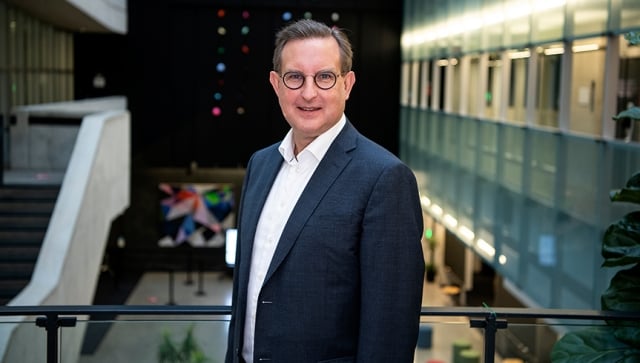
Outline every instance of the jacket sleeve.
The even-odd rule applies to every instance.
[[[380,175],[371,194],[365,213],[362,228],[362,237],[360,245],[361,271],[361,299],[359,339],[357,361],[365,363],[413,362],[418,332],[424,280],[424,260],[421,241],[423,230],[423,220],[416,180],[412,172],[406,165],[399,163],[386,168]]]

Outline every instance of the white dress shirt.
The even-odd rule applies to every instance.
[[[242,355],[246,363],[253,363],[254,335],[258,297],[271,261],[285,225],[303,190],[333,141],[346,123],[346,117],[343,115],[338,123],[319,136],[295,156],[291,129],[279,146],[279,150],[284,160],[263,207],[257,226],[252,254],[248,287],[247,304]]]

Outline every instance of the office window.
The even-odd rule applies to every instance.
[[[432,62],[429,60],[425,60],[421,62],[420,81],[420,87],[419,85],[420,93],[420,108],[427,109],[431,107],[432,77],[433,77],[432,70]]]
[[[484,95],[485,99],[485,106],[484,113],[486,118],[493,119],[498,119],[500,116],[500,105],[502,101],[504,91],[502,86],[503,72],[503,63],[500,53],[490,53],[488,57],[487,82]]]
[[[507,120],[518,123],[524,123],[526,116],[526,93],[528,77],[529,55],[530,55],[529,50],[523,50],[510,52],[509,89],[509,95],[507,113]]]
[[[619,71],[617,101],[617,106],[616,114],[629,108],[635,106],[640,106],[640,46],[630,46],[627,40],[623,39],[623,35],[620,35],[620,50]],[[629,141],[640,141],[640,126],[637,122],[633,124],[628,120],[616,122],[616,138],[623,139]]]
[[[461,90],[467,93],[467,114],[473,117],[478,116],[481,110],[479,106],[481,104],[480,100],[485,98],[483,87],[480,86],[480,78],[481,74],[480,63],[480,56],[470,56],[469,63],[469,73],[468,78],[466,81],[466,89]]]
[[[638,24],[638,19],[640,19],[640,2],[637,0],[619,0],[619,6],[620,22],[619,26],[615,26],[618,24],[613,24],[614,27],[622,29],[637,28],[639,23]]]
[[[401,74],[401,78],[400,101],[400,105],[405,106],[409,106],[410,102],[410,94],[411,66],[411,62],[406,61],[402,63]]]
[[[536,1],[531,3],[533,8],[531,17],[532,21],[531,33],[531,41],[535,43],[536,42],[555,41],[563,38],[565,22],[565,2]]]
[[[512,4],[508,5],[505,11],[507,19],[505,23],[505,45],[511,47],[516,47],[528,44],[530,40],[531,26],[530,18],[528,13],[522,12],[523,4]],[[516,14],[521,12],[521,15],[508,15],[511,14]]]
[[[0,3],[0,36],[0,53],[4,57],[0,63],[0,84],[2,88],[0,104],[2,108],[0,112],[4,115],[8,115],[13,106],[73,100],[73,41],[72,34],[43,23],[21,11],[4,3]]]
[[[562,53],[558,54],[551,52],[543,52],[538,54],[538,68],[537,72],[538,76],[537,82],[536,113],[535,123],[541,126],[554,127],[558,127],[558,119],[561,73]]]
[[[577,36],[581,35],[602,33],[606,32],[609,13],[609,0],[574,0],[573,13],[573,35]]]
[[[572,62],[572,78],[570,102],[570,114],[569,129],[574,132],[597,136],[601,135],[602,125],[603,93],[605,66],[605,53],[606,39],[602,37],[574,41],[572,48],[573,53]]]
[[[497,49],[504,46],[505,25],[502,19],[504,15],[504,0],[488,0],[483,2],[482,18],[485,25],[482,30],[485,41],[485,47],[489,49]]]

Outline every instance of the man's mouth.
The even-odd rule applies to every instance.
[[[297,107],[301,110],[304,111],[315,111],[320,109],[320,107]]]

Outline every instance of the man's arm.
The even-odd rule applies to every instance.
[[[410,169],[402,164],[396,164],[384,170],[375,186],[367,207],[364,218],[361,245],[361,306],[358,362],[409,363],[413,361],[418,332],[424,280],[424,260],[421,242],[423,230],[423,220],[416,180]]]

